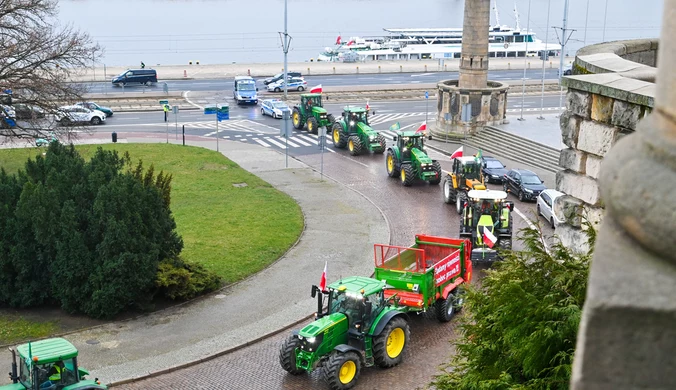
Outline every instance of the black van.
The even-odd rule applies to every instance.
[[[156,70],[152,69],[131,69],[133,70],[128,70],[113,78],[111,83],[115,86],[124,86],[132,84],[140,84],[149,86],[158,82]]]

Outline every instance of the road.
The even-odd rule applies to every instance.
[[[428,73],[395,73],[373,74],[325,75],[304,75],[309,87],[321,84],[323,86],[382,85],[402,84],[435,83],[441,80],[458,78],[458,72],[432,72]],[[169,91],[233,91],[233,78],[180,80],[162,80],[160,74],[158,84],[150,87],[134,86],[126,86],[125,90],[136,91],[146,88],[162,91],[163,85],[166,81]],[[489,80],[521,80],[524,76],[523,70],[505,70],[503,71],[489,71]],[[86,83],[92,93],[122,92],[122,87],[113,87],[110,82]],[[542,76],[542,69],[532,69],[526,70],[526,80],[540,80]],[[545,68],[545,79],[557,79],[558,69]],[[259,77],[259,87],[262,92],[265,86]]]

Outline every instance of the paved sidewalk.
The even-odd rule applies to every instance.
[[[447,71],[458,71],[459,65],[459,59],[445,59],[442,66],[440,60],[419,60],[377,61],[350,63],[334,62],[316,62],[290,63],[288,67],[290,71],[299,71],[305,76],[316,75],[373,73],[421,73]],[[147,69],[156,69],[159,81],[174,79],[200,79],[223,78],[249,74],[253,77],[266,77],[274,75],[283,71],[283,65],[279,63],[241,64],[234,64],[166,65],[148,65]],[[541,69],[542,63],[538,58],[490,58],[489,63],[489,70],[530,69]],[[121,73],[128,69],[136,69],[137,65],[122,67],[102,67],[82,69],[72,81],[109,81],[112,77]],[[558,69],[559,61],[558,57],[547,62],[546,67],[550,69]],[[563,62],[568,65],[574,61],[574,57],[566,57]]]
[[[305,229],[298,243],[281,259],[265,270],[240,283],[192,302],[128,321],[117,322],[65,336],[79,349],[82,365],[105,383],[121,381],[201,359],[224,350],[239,346],[291,324],[311,314],[316,308],[316,301],[310,298],[310,286],[317,283],[327,260],[329,279],[340,275],[369,275],[372,270],[373,243],[389,243],[389,227],[379,209],[359,194],[329,179],[321,180],[319,174],[295,159],[289,158],[289,168],[285,168],[285,156],[274,151],[246,143],[222,141],[219,148],[224,155],[294,198],[299,204],[305,216]],[[118,133],[119,142],[166,142],[161,134]],[[216,149],[216,140],[200,137],[189,137],[188,145]],[[104,142],[99,135],[85,138],[80,142]],[[0,356],[0,366],[9,367],[8,353]]]
[[[509,123],[495,126],[492,127],[533,141],[559,150],[566,148],[562,140],[562,136],[559,121],[559,114],[543,114],[539,120],[540,114],[523,115],[523,120],[518,120],[522,117],[515,112],[508,116]]]

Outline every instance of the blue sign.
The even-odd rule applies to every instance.
[[[229,112],[223,112],[219,111],[215,114],[217,115],[217,119],[219,122],[223,120],[229,120]]]
[[[4,90],[4,93],[12,95],[10,94],[12,94],[12,90],[11,89],[8,89]]]
[[[3,119],[5,120],[5,121],[8,126],[13,128],[14,127],[16,126],[16,122],[11,118],[7,118],[9,117]]]
[[[204,113],[205,115],[216,114],[217,112],[217,108],[214,106],[210,106],[212,107],[205,107],[204,109]]]
[[[425,91],[425,99],[428,99],[429,97],[428,91]]]

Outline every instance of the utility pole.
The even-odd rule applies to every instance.
[[[544,107],[544,94],[545,86],[544,82],[545,78],[545,64],[548,59],[549,55],[548,40],[548,33],[550,18],[550,14],[551,0],[549,0],[548,3],[547,21],[546,26],[545,45],[546,51],[543,56],[542,67],[542,78],[541,101],[541,107],[540,116],[536,119],[545,119],[543,115]]]
[[[560,39],[561,48],[559,70],[559,77],[560,95],[559,110],[562,105],[563,92],[562,83],[564,61],[565,57],[565,47],[567,42],[572,34],[576,30],[572,29],[570,30],[570,34],[568,34],[569,29],[567,28],[569,3],[569,0],[565,0],[564,6],[563,23],[563,27],[560,28],[562,30],[561,41]],[[554,27],[558,29],[559,27]]]
[[[525,85],[526,73],[528,58],[528,43],[530,39],[530,18],[531,4],[531,0],[529,0],[528,11],[527,22],[526,41],[525,50],[524,69],[522,83],[522,97],[521,114],[518,120],[523,121],[525,120],[523,116],[524,107],[525,101]]]
[[[284,0],[284,33],[279,32],[282,42],[282,46],[284,54],[284,100],[288,100],[288,85],[287,87],[288,79],[288,63],[287,59],[291,38],[287,32],[288,7],[287,4],[288,0]]]
[[[588,19],[589,13],[589,8],[590,0],[587,0],[586,15],[585,24],[584,37],[583,42],[583,46],[586,46],[587,34]]]
[[[602,42],[605,42],[605,38],[606,26],[607,18],[608,2],[610,1],[606,0],[605,5],[604,20],[603,31]]]

